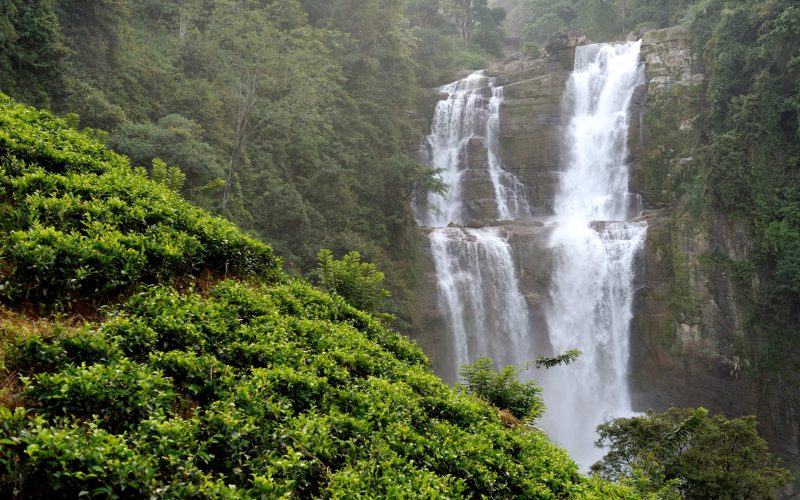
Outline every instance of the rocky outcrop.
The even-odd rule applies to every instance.
[[[629,143],[632,155],[633,172],[632,189],[642,194],[649,207],[662,207],[675,204],[686,191],[687,186],[694,180],[693,157],[697,140],[693,125],[704,109],[705,79],[697,60],[691,49],[689,34],[681,28],[670,28],[662,30],[649,31],[642,34],[641,54],[645,65],[648,83],[634,96]]]
[[[591,43],[584,33],[577,31],[565,31],[563,32],[556,32],[545,47],[550,61],[558,62],[563,67],[570,72],[573,68],[575,57],[575,47]]]
[[[509,84],[504,89],[505,100],[501,110],[500,149],[504,167],[516,175],[530,190],[530,201],[536,214],[542,215],[552,214],[554,193],[557,186],[558,177],[557,173],[560,150],[560,138],[562,134],[561,98],[568,73],[564,69],[549,72]]]
[[[649,224],[645,253],[645,267],[632,327],[634,348],[632,370],[640,408],[676,406],[703,406],[730,416],[754,414],[757,406],[757,386],[748,374],[750,366],[743,311],[739,308],[745,292],[726,263],[750,254],[750,247],[746,227],[729,222],[721,213],[708,213],[701,218],[692,213],[685,201],[675,207],[646,212]]]
[[[688,33],[679,28],[646,32],[642,36],[642,56],[646,65],[648,84],[636,98],[630,141],[633,165],[632,188],[643,196],[649,225],[644,260],[632,329],[632,383],[638,409],[701,405],[730,417],[755,414],[772,449],[797,462],[800,445],[800,390],[780,376],[765,377],[759,367],[758,340],[750,322],[759,291],[758,276],[747,267],[753,244],[746,222],[732,220],[702,203],[702,185],[694,160],[701,139],[695,123],[706,110],[704,72],[692,50]]]

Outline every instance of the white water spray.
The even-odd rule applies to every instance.
[[[602,451],[594,448],[595,427],[607,419],[632,414],[628,383],[629,335],[634,289],[634,260],[642,248],[646,232],[645,222],[628,222],[634,215],[628,185],[627,147],[629,104],[635,88],[644,78],[639,56],[639,41],[625,44],[584,46],[576,49],[575,68],[569,80],[564,100],[566,115],[571,116],[565,136],[564,170],[555,200],[555,228],[550,241],[555,261],[547,319],[549,339],[556,354],[576,347],[584,353],[574,364],[551,371],[542,378],[547,411],[542,423],[552,438],[567,448],[580,465],[587,467],[602,456]]]

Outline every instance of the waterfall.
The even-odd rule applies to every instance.
[[[646,236],[646,224],[636,220],[640,210],[637,197],[628,193],[629,174],[627,162],[628,109],[635,87],[643,82],[644,72],[639,59],[639,42],[583,46],[576,49],[574,70],[569,79],[562,104],[565,121],[560,178],[554,201],[554,216],[536,222],[550,231],[546,250],[554,262],[543,319],[535,318],[542,328],[535,333],[503,224],[474,230],[452,224],[470,225],[505,219],[530,219],[531,212],[522,183],[502,166],[498,144],[503,89],[481,71],[438,89],[447,97],[437,104],[430,134],[421,146],[421,157],[440,170],[450,188],[445,195],[431,194],[418,198],[415,207],[418,224],[435,228],[429,234],[440,308],[450,333],[452,371],[440,373],[447,380],[456,380],[455,368],[481,356],[490,355],[500,367],[533,359],[534,333],[539,335],[535,345],[559,353],[576,347],[584,353],[574,364],[532,374],[544,385],[544,396],[548,409],[540,424],[586,468],[603,454],[593,446],[596,426],[609,418],[632,414],[628,381],[629,337],[633,303],[635,264]]]
[[[527,307],[521,294],[509,244],[496,228],[472,229],[453,227],[431,231],[430,238],[440,300],[440,309],[445,312],[454,347],[454,366],[459,366],[483,356],[491,356],[500,367],[509,364],[519,365],[525,362],[526,346],[528,342],[529,322]]]
[[[487,77],[483,71],[478,71],[461,80],[439,87],[439,92],[448,97],[439,102],[436,107],[430,132],[420,149],[420,156],[428,163],[441,170],[442,179],[449,186],[446,194],[428,193],[423,201],[415,205],[416,219],[421,226],[442,227],[450,223],[463,224],[472,218],[483,219],[513,219],[530,216],[530,210],[522,183],[512,174],[503,170],[498,153],[499,110],[503,100],[502,87],[497,87],[493,78]],[[491,206],[469,205],[476,198],[465,192],[469,182],[474,184],[483,181],[490,181],[493,198]]]
[[[499,366],[522,363],[529,351],[528,343],[530,328],[527,307],[522,294],[508,241],[500,228],[492,227],[477,229],[445,226],[479,220],[483,223],[499,220],[530,217],[530,210],[522,183],[512,174],[503,169],[498,152],[498,133],[503,92],[484,72],[476,72],[463,79],[438,88],[446,97],[437,104],[430,132],[420,149],[421,158],[442,171],[442,176],[449,188],[444,195],[429,193],[414,205],[419,225],[433,227],[429,236],[436,278],[440,311],[444,312],[450,335],[452,367],[451,373],[441,373],[446,380],[457,380],[457,366],[490,355]]]
[[[547,411],[542,424],[552,438],[567,448],[580,465],[587,467],[602,456],[602,451],[594,448],[595,427],[607,419],[632,414],[628,383],[629,333],[634,291],[634,260],[642,248],[646,232],[646,223],[630,221],[638,215],[634,197],[628,193],[627,139],[630,101],[635,87],[643,81],[643,69],[639,59],[639,42],[583,46],[576,49],[574,70],[568,81],[563,103],[565,115],[570,117],[564,136],[563,169],[555,199],[555,226],[550,242],[555,261],[550,290],[550,304],[546,312],[549,339],[555,353],[578,347],[584,354],[573,364],[553,370],[542,377]]]

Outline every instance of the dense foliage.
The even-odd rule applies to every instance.
[[[773,498],[776,489],[786,484],[791,478],[790,472],[780,466],[780,460],[769,452],[767,444],[757,433],[755,417],[745,417],[729,420],[720,415],[709,417],[705,408],[691,409],[672,409],[662,413],[650,412],[643,416],[614,419],[598,427],[599,439],[596,446],[609,448],[606,456],[592,467],[593,472],[606,479],[628,483],[642,495],[657,494],[658,498],[679,498],[698,499],[721,498],[740,499]]]
[[[749,325],[760,339],[760,368],[774,370],[779,367],[780,375],[796,379],[800,341],[796,334],[800,318],[800,6],[790,0],[727,3],[718,1],[707,2],[707,15],[713,15],[717,22],[709,23],[707,17],[698,17],[692,25],[702,48],[709,78],[708,98],[711,112],[706,116],[703,142],[707,144],[699,157],[701,180],[706,188],[706,200],[711,209],[721,209],[734,218],[748,222],[752,230],[753,254],[750,261],[735,262],[736,268],[744,271],[745,283],[757,275],[763,283],[759,292],[758,303]]]
[[[364,498],[407,496],[425,498],[493,497],[498,498],[631,497],[628,490],[579,474],[576,465],[541,433],[505,427],[494,409],[476,397],[450,388],[430,371],[426,357],[414,344],[343,300],[283,274],[269,247],[246,236],[227,223],[189,205],[168,188],[130,169],[127,160],[45,112],[38,112],[1,97],[0,136],[3,224],[1,266],[4,293],[0,297],[0,363],[0,490],[7,498],[141,497],[197,497],[265,498],[288,497]],[[82,304],[91,321],[80,322],[26,317],[24,305],[31,301],[52,304]],[[115,297],[121,301],[98,311],[92,304]],[[247,274],[247,282],[230,278]],[[192,273],[208,268],[203,278]]]
[[[48,113],[35,111],[0,95],[0,191],[2,195],[2,220],[0,224],[0,290],[3,300],[12,304],[26,303],[47,309],[68,309],[74,301],[107,302],[143,283],[157,283],[192,274],[210,273],[220,275],[250,276],[268,279],[279,275],[279,263],[268,246],[244,235],[232,225],[193,206],[164,186],[149,181],[129,168],[127,159],[108,150],[99,142],[71,129]]]
[[[340,260],[334,259],[331,250],[323,249],[318,252],[318,265],[314,273],[321,288],[329,293],[340,295],[346,302],[360,310],[368,312],[377,312],[382,305],[384,299],[390,295],[389,291],[383,288],[384,274],[378,270],[374,264],[367,262],[362,262],[359,253],[354,251],[349,252]]]
[[[556,31],[571,30],[582,31],[595,41],[612,41],[625,39],[626,35],[632,31],[643,29],[665,28],[685,22],[688,15],[695,13],[705,14],[705,0],[580,0],[573,1],[560,0],[497,0],[497,2],[516,14],[518,18],[514,20],[514,25],[519,27],[525,39],[543,46]]]
[[[522,382],[518,380],[518,370],[512,365],[506,366],[498,372],[494,370],[494,364],[491,358],[482,357],[474,362],[460,367],[459,374],[464,381],[463,387],[466,391],[482,398],[500,410],[507,410],[515,419],[532,423],[543,415],[545,408],[544,403],[541,397],[541,389],[535,381]]]

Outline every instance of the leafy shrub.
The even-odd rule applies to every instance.
[[[660,414],[651,410],[644,415],[630,418],[618,418],[598,426],[599,439],[596,445],[607,447],[609,451],[602,460],[592,466],[592,471],[605,479],[620,480],[631,483],[643,496],[655,493],[690,499],[721,498],[772,498],[774,491],[787,483],[791,478],[790,472],[780,466],[780,459],[770,453],[766,443],[757,433],[755,416],[743,417],[729,420],[720,415],[709,417],[705,408],[689,409],[672,408]]]
[[[331,251],[324,249],[318,252],[318,266],[315,272],[321,286],[330,293],[336,293],[340,295],[350,304],[358,309],[369,312],[374,312],[381,304],[384,298],[389,296],[389,292],[382,287],[384,274],[379,272],[374,264],[362,261],[359,252],[349,252],[340,260],[335,260]]]
[[[66,362],[67,358],[64,347],[58,344],[54,344],[39,336],[33,336],[19,339],[15,343],[10,346],[9,362],[6,368],[10,370],[25,373],[54,371],[59,368]]]
[[[487,357],[483,357],[470,364],[466,364],[459,368],[459,374],[465,381],[466,390],[483,398],[500,409],[508,409],[517,419],[538,419],[544,412],[544,404],[540,396],[542,390],[534,381],[522,382],[517,381],[517,370],[511,365],[507,366],[498,372],[494,371],[493,361]]]
[[[15,492],[21,498],[73,498],[85,495],[104,497],[148,494],[153,492],[152,481],[153,467],[148,456],[137,453],[126,440],[125,436],[110,433],[94,420],[84,423],[70,423],[66,420],[46,422],[42,419],[34,419],[11,434],[18,452],[12,455],[17,462],[12,465],[8,463],[10,457],[4,452],[2,460],[23,480],[14,484]],[[6,422],[11,417],[4,408],[0,408],[0,419]],[[19,413],[15,418],[20,419]]]
[[[459,498],[463,496],[464,485],[460,479],[449,476],[442,477],[424,469],[418,468],[390,451],[381,450],[369,459],[360,461],[340,471],[333,475],[323,495],[333,499],[367,499],[376,496],[384,498],[412,497],[417,498]]]
[[[123,359],[110,364],[67,366],[61,372],[36,374],[31,378],[24,378],[24,396],[36,402],[40,413],[48,417],[67,416],[89,419],[99,417],[105,428],[118,432],[132,427],[152,413],[170,412],[172,403],[172,386],[162,373],[151,368]]]
[[[192,352],[178,351],[170,351],[170,352],[150,354],[149,366],[160,369],[164,375],[170,378],[176,391],[191,399],[191,401],[201,405],[223,398],[233,384],[229,368],[211,355],[198,355]]]
[[[471,394],[454,391],[431,373],[419,348],[363,313],[301,282],[250,286],[229,280],[221,282],[205,297],[192,292],[179,293],[167,287],[153,287],[131,297],[105,324],[45,340],[29,340],[29,371],[36,372],[24,379],[23,400],[30,407],[24,415],[0,414],[1,443],[13,443],[0,449],[0,482],[26,494],[39,494],[41,488],[76,495],[85,489],[92,494],[191,496],[271,495],[348,497],[370,492],[390,495],[402,488],[429,494],[508,497],[569,496],[610,487],[602,483],[592,486],[565,454],[537,433],[508,429],[499,422],[497,412]],[[248,352],[261,366],[256,368],[237,359],[238,352]],[[85,446],[81,456],[71,443],[57,443],[54,436]],[[26,450],[31,442],[40,447],[33,460]],[[97,355],[98,362],[90,365],[84,358]],[[40,485],[30,483],[28,478],[45,478]],[[612,487],[609,497],[625,493]]]

